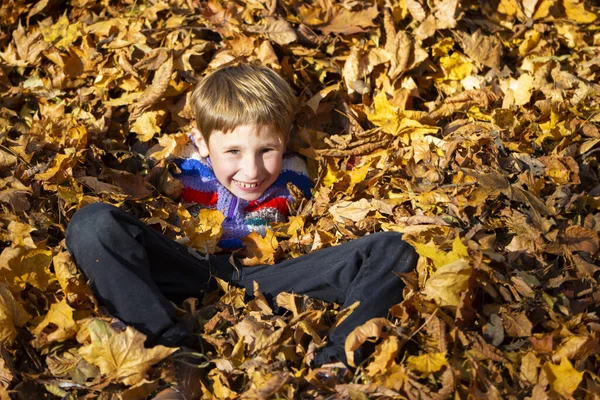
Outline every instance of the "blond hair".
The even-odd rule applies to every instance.
[[[286,81],[271,69],[259,65],[240,64],[217,69],[202,79],[193,90],[191,97],[191,105],[195,115],[197,127],[207,143],[212,132],[216,131],[229,132],[241,125],[262,125],[273,126],[283,140],[287,141],[294,116],[297,102],[292,90]]]

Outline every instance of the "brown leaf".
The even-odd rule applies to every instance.
[[[446,29],[455,28],[457,24],[456,14],[459,4],[459,0],[443,0],[438,3],[436,9],[434,13],[436,20],[436,29]]]
[[[283,19],[269,17],[264,20],[265,25],[259,26],[253,26],[246,28],[247,31],[264,34],[268,39],[280,45],[286,45],[295,41],[299,38],[296,33],[290,24],[290,23]]]
[[[152,83],[144,92],[137,103],[133,106],[132,111],[131,119],[136,119],[144,109],[148,108],[161,99],[168,89],[173,71],[173,57],[169,56],[163,64],[159,67],[154,76]]]
[[[331,33],[348,35],[365,31],[364,28],[370,27],[374,26],[373,20],[378,16],[377,4],[375,2],[372,6],[360,11],[351,11],[344,7],[337,6],[331,10],[331,16],[328,21],[324,26],[320,26],[319,29],[325,34]]]
[[[466,54],[473,60],[485,66],[496,69],[500,69],[501,65],[502,51],[502,47],[498,39],[493,36],[484,35],[480,29],[471,34],[460,31],[455,31],[455,36],[460,43]]]
[[[360,200],[355,202],[347,201],[342,201],[337,203],[328,210],[337,222],[343,223],[346,218],[351,220],[357,222],[365,218],[371,211],[372,207],[369,201],[365,199]]]
[[[571,226],[566,229],[562,241],[569,251],[581,251],[586,252],[592,255],[596,253],[600,247],[600,238],[597,232],[585,228],[577,225]]]
[[[508,336],[515,337],[527,337],[531,336],[532,324],[525,314],[526,313],[520,312],[506,312],[501,314],[505,330]]]
[[[12,154],[9,153],[2,150],[0,150],[0,171],[3,171],[11,168],[15,165],[17,161],[17,157]]]

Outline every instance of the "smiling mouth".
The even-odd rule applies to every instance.
[[[258,182],[250,183],[243,182],[235,180],[234,179],[234,183],[242,188],[249,189],[251,189],[259,187],[262,182],[263,181]]]

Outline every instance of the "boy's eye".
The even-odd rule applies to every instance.
[[[263,153],[267,153],[273,150],[272,148],[265,148],[260,151]]]
[[[234,149],[229,149],[231,150],[227,150],[227,153],[236,155],[240,154],[240,150]]]

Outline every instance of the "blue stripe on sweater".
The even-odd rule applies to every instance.
[[[192,176],[200,176],[204,178],[216,179],[215,175],[211,167],[205,164],[198,160],[189,158],[187,159],[179,159],[175,162],[182,171],[181,175]]]
[[[287,182],[291,182],[301,190],[309,200],[311,196],[310,188],[311,190],[312,184],[310,178],[302,174],[298,173],[294,171],[282,171],[275,182],[274,181],[273,186],[283,187],[287,187]]]

